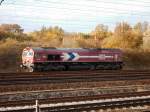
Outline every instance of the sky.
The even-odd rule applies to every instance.
[[[112,30],[113,30],[116,24],[116,23],[124,21],[129,23],[132,25],[136,24],[138,22],[143,22],[145,21],[150,22],[150,1],[148,0],[5,0],[0,7],[0,24],[17,24],[21,25],[25,32],[30,32],[35,30],[39,30],[42,26],[50,27],[48,26],[57,26],[62,27],[65,31],[70,32],[89,32],[93,30],[94,30],[95,26],[99,24],[109,25],[107,26]]]

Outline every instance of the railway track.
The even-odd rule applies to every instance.
[[[131,92],[129,93],[138,92],[150,91],[150,86],[148,85],[137,85],[131,86],[131,85],[129,86],[123,86],[107,87],[88,88],[68,89],[46,90],[31,91],[9,92],[0,93],[0,102],[14,101],[27,100],[45,99],[50,98],[58,98],[67,97],[84,96],[96,95],[113,94],[126,93]]]
[[[135,80],[150,79],[150,71],[135,71],[130,70],[126,71],[68,71],[54,72],[36,73],[0,73],[0,84],[1,86],[8,85],[12,85],[29,84],[37,84],[62,83],[82,82],[100,81],[113,81],[130,80]]]
[[[121,73],[119,74],[126,73],[139,73],[137,74],[144,73],[150,73],[150,70],[97,70],[93,71],[89,70],[83,71],[85,70],[80,70],[82,71],[57,71],[43,72],[33,72],[29,73],[25,72],[9,73],[0,73],[0,75],[1,77],[6,76],[10,77],[13,76],[19,76],[17,75],[21,76],[25,76],[30,75],[30,76],[35,75],[33,76],[39,75],[37,76],[42,75],[40,76],[47,75],[51,76],[56,75],[54,76],[59,75],[60,75],[64,76],[72,74],[72,75],[74,74],[79,75],[83,75],[87,74],[85,75],[90,75],[91,73],[96,74],[102,73],[104,74],[108,73],[106,74],[111,73],[109,74],[116,73]],[[82,72],[83,74],[81,74]]]
[[[42,112],[46,111],[50,112],[77,111],[86,111],[98,109],[116,108],[120,108],[134,106],[142,106],[146,105],[150,106],[150,91],[144,91],[142,92],[135,92],[123,93],[114,94],[116,93],[111,94],[107,94],[91,95],[85,95],[84,93],[84,96],[80,95],[75,97],[56,97],[54,98],[48,97],[44,99],[38,99],[38,97],[31,99],[25,100],[25,98],[21,100],[20,99],[15,101],[15,100],[5,102],[4,100],[0,102],[0,111],[12,112],[31,112],[35,111],[35,100],[37,99],[39,102],[39,107],[42,111]],[[26,85],[31,86],[29,85],[36,84],[38,85],[43,84],[62,83],[83,82],[104,81],[129,81],[135,80],[133,81],[141,80],[146,81],[144,80],[150,79],[150,71],[136,70],[137,71],[129,70],[124,70],[120,71],[55,71],[39,73],[0,73],[0,86],[3,87],[7,87],[11,86],[15,87],[17,85]]]
[[[58,98],[52,99],[54,98],[47,99],[43,99],[39,100],[39,107],[42,112],[46,111],[51,112],[67,112],[74,111],[86,111],[100,109],[117,108],[121,108],[133,106],[134,107],[139,106],[143,106],[145,105],[150,106],[150,92],[137,92],[135,93],[130,93],[112,94],[99,95],[89,96],[71,97]],[[32,101],[28,101],[6,102],[0,103],[0,109],[1,111],[14,112],[26,112],[24,111],[33,112],[35,109],[35,101],[31,100]]]

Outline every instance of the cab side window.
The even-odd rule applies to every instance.
[[[28,55],[30,56],[33,56],[33,53],[31,52],[30,51]]]
[[[49,55],[48,56],[48,60],[51,61],[56,61],[61,59],[60,56],[61,55],[55,55],[51,54]]]
[[[24,57],[26,57],[28,52],[26,51],[24,51],[22,55]]]
[[[24,51],[22,54],[23,57],[29,57],[33,56],[33,52],[28,51]]]

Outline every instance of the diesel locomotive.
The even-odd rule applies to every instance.
[[[79,69],[77,70],[83,69],[87,69],[94,70],[98,69],[107,70],[117,70],[122,69],[123,65],[122,55],[122,51],[119,49],[113,49],[95,48],[53,48],[35,47],[27,47],[23,49],[22,56],[22,62],[21,66],[25,71],[30,72],[40,71],[59,70],[70,70]]]

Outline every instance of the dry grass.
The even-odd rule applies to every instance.
[[[129,51],[125,51],[124,54],[125,69],[150,69],[150,52],[148,52],[137,50],[127,50]]]
[[[19,64],[21,61],[21,54],[22,50],[26,45],[25,43],[21,43],[15,40],[11,39],[6,39],[8,40],[2,41],[0,43],[0,64],[1,62],[0,67],[0,72],[16,72],[19,66]]]
[[[48,46],[47,44],[38,42],[28,42],[30,41],[23,42],[19,42],[13,39],[8,39],[4,41],[0,41],[0,72],[14,72],[18,71],[20,62],[21,64],[21,57],[22,49],[26,47],[27,46],[34,46],[36,47],[45,46],[43,45]],[[150,52],[146,51],[136,50],[125,50],[124,52],[124,56],[125,68],[123,69],[150,69]]]

